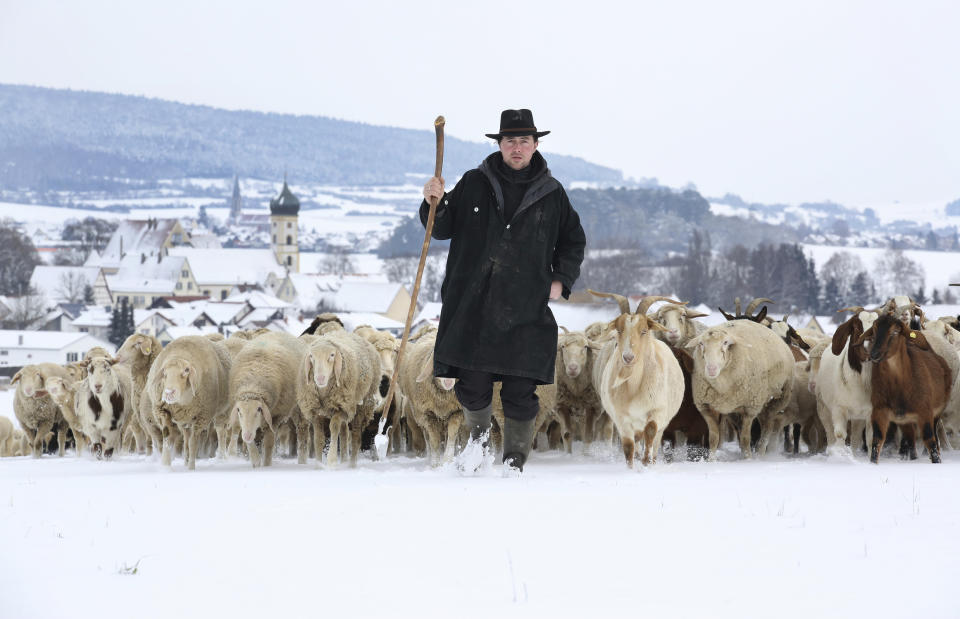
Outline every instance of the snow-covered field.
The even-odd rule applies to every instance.
[[[424,460],[396,457],[380,463],[363,458],[357,469],[331,470],[281,459],[271,468],[253,471],[245,460],[201,460],[191,473],[178,461],[170,471],[153,458],[126,455],[108,463],[68,456],[0,459],[0,617],[147,617],[528,617],[619,616],[700,617],[958,617],[960,609],[951,594],[960,542],[960,452],[945,452],[942,465],[886,459],[875,467],[859,457],[773,457],[741,462],[730,445],[718,462],[664,462],[642,471],[628,471],[615,452],[567,455],[534,452],[522,478],[502,478],[496,466],[488,475],[467,479],[448,469],[430,469]],[[10,392],[0,392],[0,411],[9,415]]]

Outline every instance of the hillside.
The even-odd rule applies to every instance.
[[[225,110],[132,96],[0,84],[0,188],[87,190],[128,188],[132,180],[146,182],[167,178],[233,176],[278,179],[287,173],[298,181],[334,184],[403,184],[409,173],[433,170],[434,136],[432,129],[422,131],[370,125],[324,117]],[[577,181],[614,183],[622,181],[622,173],[578,158],[550,154],[550,165],[556,176],[566,183]],[[491,149],[491,144],[446,138],[445,165],[452,170],[472,169]]]

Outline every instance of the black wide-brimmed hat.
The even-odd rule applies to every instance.
[[[500,129],[499,133],[485,134],[487,137],[498,140],[503,137],[508,136],[514,136],[531,135],[536,139],[550,133],[550,131],[538,131],[534,123],[532,113],[529,109],[508,109],[501,112]]]

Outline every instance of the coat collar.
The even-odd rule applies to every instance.
[[[542,198],[560,187],[560,183],[554,179],[546,165],[546,161],[539,152],[535,152],[531,164],[540,163],[546,168],[543,174],[531,183],[526,192],[512,219],[515,219],[525,210]],[[497,163],[496,157],[503,157],[498,150],[485,158],[477,168],[485,176],[492,186],[497,203],[498,209],[502,217],[504,212],[504,202],[501,184],[494,167]]]

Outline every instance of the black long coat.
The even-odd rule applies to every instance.
[[[566,299],[579,274],[586,241],[580,221],[560,183],[547,172],[531,183],[510,221],[505,221],[501,184],[492,166],[502,156],[498,150],[477,167],[465,173],[453,190],[443,195],[438,206],[432,236],[438,240],[451,239],[442,291],[442,309],[434,356],[436,376],[456,377],[458,368],[531,378],[538,384],[553,383],[558,326],[547,304],[552,280],[561,281]],[[426,226],[429,206],[425,200],[420,207],[420,220]]]

